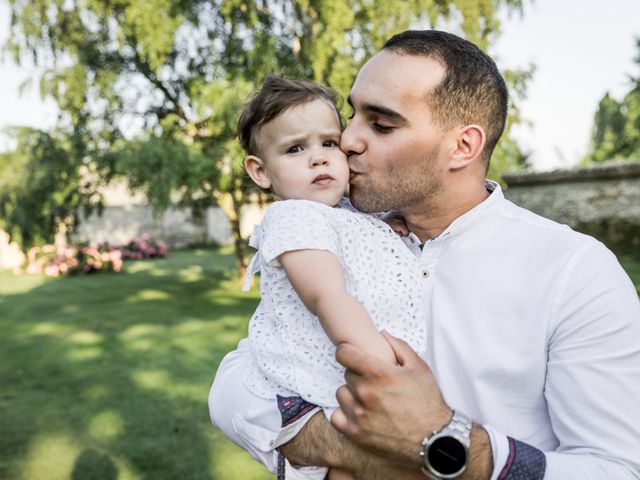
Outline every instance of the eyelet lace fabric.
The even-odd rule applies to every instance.
[[[261,301],[250,322],[248,335],[253,363],[245,370],[243,379],[246,386],[262,398],[274,398],[276,394],[285,395],[296,394],[308,401],[324,407],[336,407],[335,391],[344,383],[344,368],[335,361],[335,347],[324,331],[318,318],[305,308],[277,260],[277,256],[289,251],[305,249],[326,250],[335,255],[341,264],[348,292],[364,306],[377,328],[407,341],[412,348],[423,356],[426,346],[426,315],[417,259],[388,225],[374,216],[358,212],[345,200],[336,208],[305,200],[287,200],[276,202],[268,208],[262,224],[256,227],[250,244],[259,250],[249,266],[248,277],[259,271],[261,275]]]

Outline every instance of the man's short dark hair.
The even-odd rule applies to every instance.
[[[508,104],[508,92],[503,78],[493,60],[478,47],[472,43],[455,35],[446,32],[434,30],[411,30],[395,35],[386,42],[383,49],[402,55],[422,56],[430,58],[440,63],[445,70],[445,78],[432,91],[426,92],[426,99],[436,121],[444,128],[450,128],[457,124],[479,124],[486,132],[486,142],[482,156],[487,168],[493,151],[505,128]]]
[[[341,127],[343,126],[339,111],[340,97],[336,92],[328,87],[312,82],[275,76],[267,76],[264,81],[262,87],[252,95],[242,111],[238,122],[237,131],[240,142],[245,151],[249,155],[260,156],[259,134],[262,127],[290,108],[318,99],[323,99],[329,102],[336,110]]]

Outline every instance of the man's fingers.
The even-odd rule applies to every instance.
[[[395,354],[397,363],[400,365],[413,364],[421,360],[417,353],[404,341],[393,336],[383,329],[382,334],[391,347]]]
[[[338,407],[332,414],[330,420],[331,424],[340,432],[344,434],[347,429],[349,423],[347,418],[342,409]]]
[[[336,357],[337,361],[350,371],[359,375],[365,375],[367,372],[385,365],[383,361],[377,357],[373,356],[354,346],[346,343],[338,344],[336,351]]]
[[[336,392],[336,398],[342,410],[346,409],[349,410],[353,408],[353,406],[356,402],[355,398],[353,394],[347,385],[341,385]]]

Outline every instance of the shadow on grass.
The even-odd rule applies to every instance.
[[[239,292],[240,282],[232,276],[226,257],[208,258],[200,251],[175,253],[170,259],[132,263],[125,274],[69,278],[47,282],[26,292],[3,295],[0,284],[0,385],[0,478],[134,479],[155,480],[172,479],[269,478],[252,466],[245,475],[220,455],[237,456],[210,425],[206,403],[209,386],[220,359],[246,333],[246,324],[257,303],[257,294],[248,295]]]

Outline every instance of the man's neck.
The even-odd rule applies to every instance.
[[[454,221],[481,203],[490,195],[483,183],[474,187],[471,191],[467,188],[458,190],[452,189],[442,195],[438,195],[438,200],[426,199],[423,204],[406,208],[401,211],[405,217],[405,221],[409,230],[417,236],[423,243],[440,235]]]

